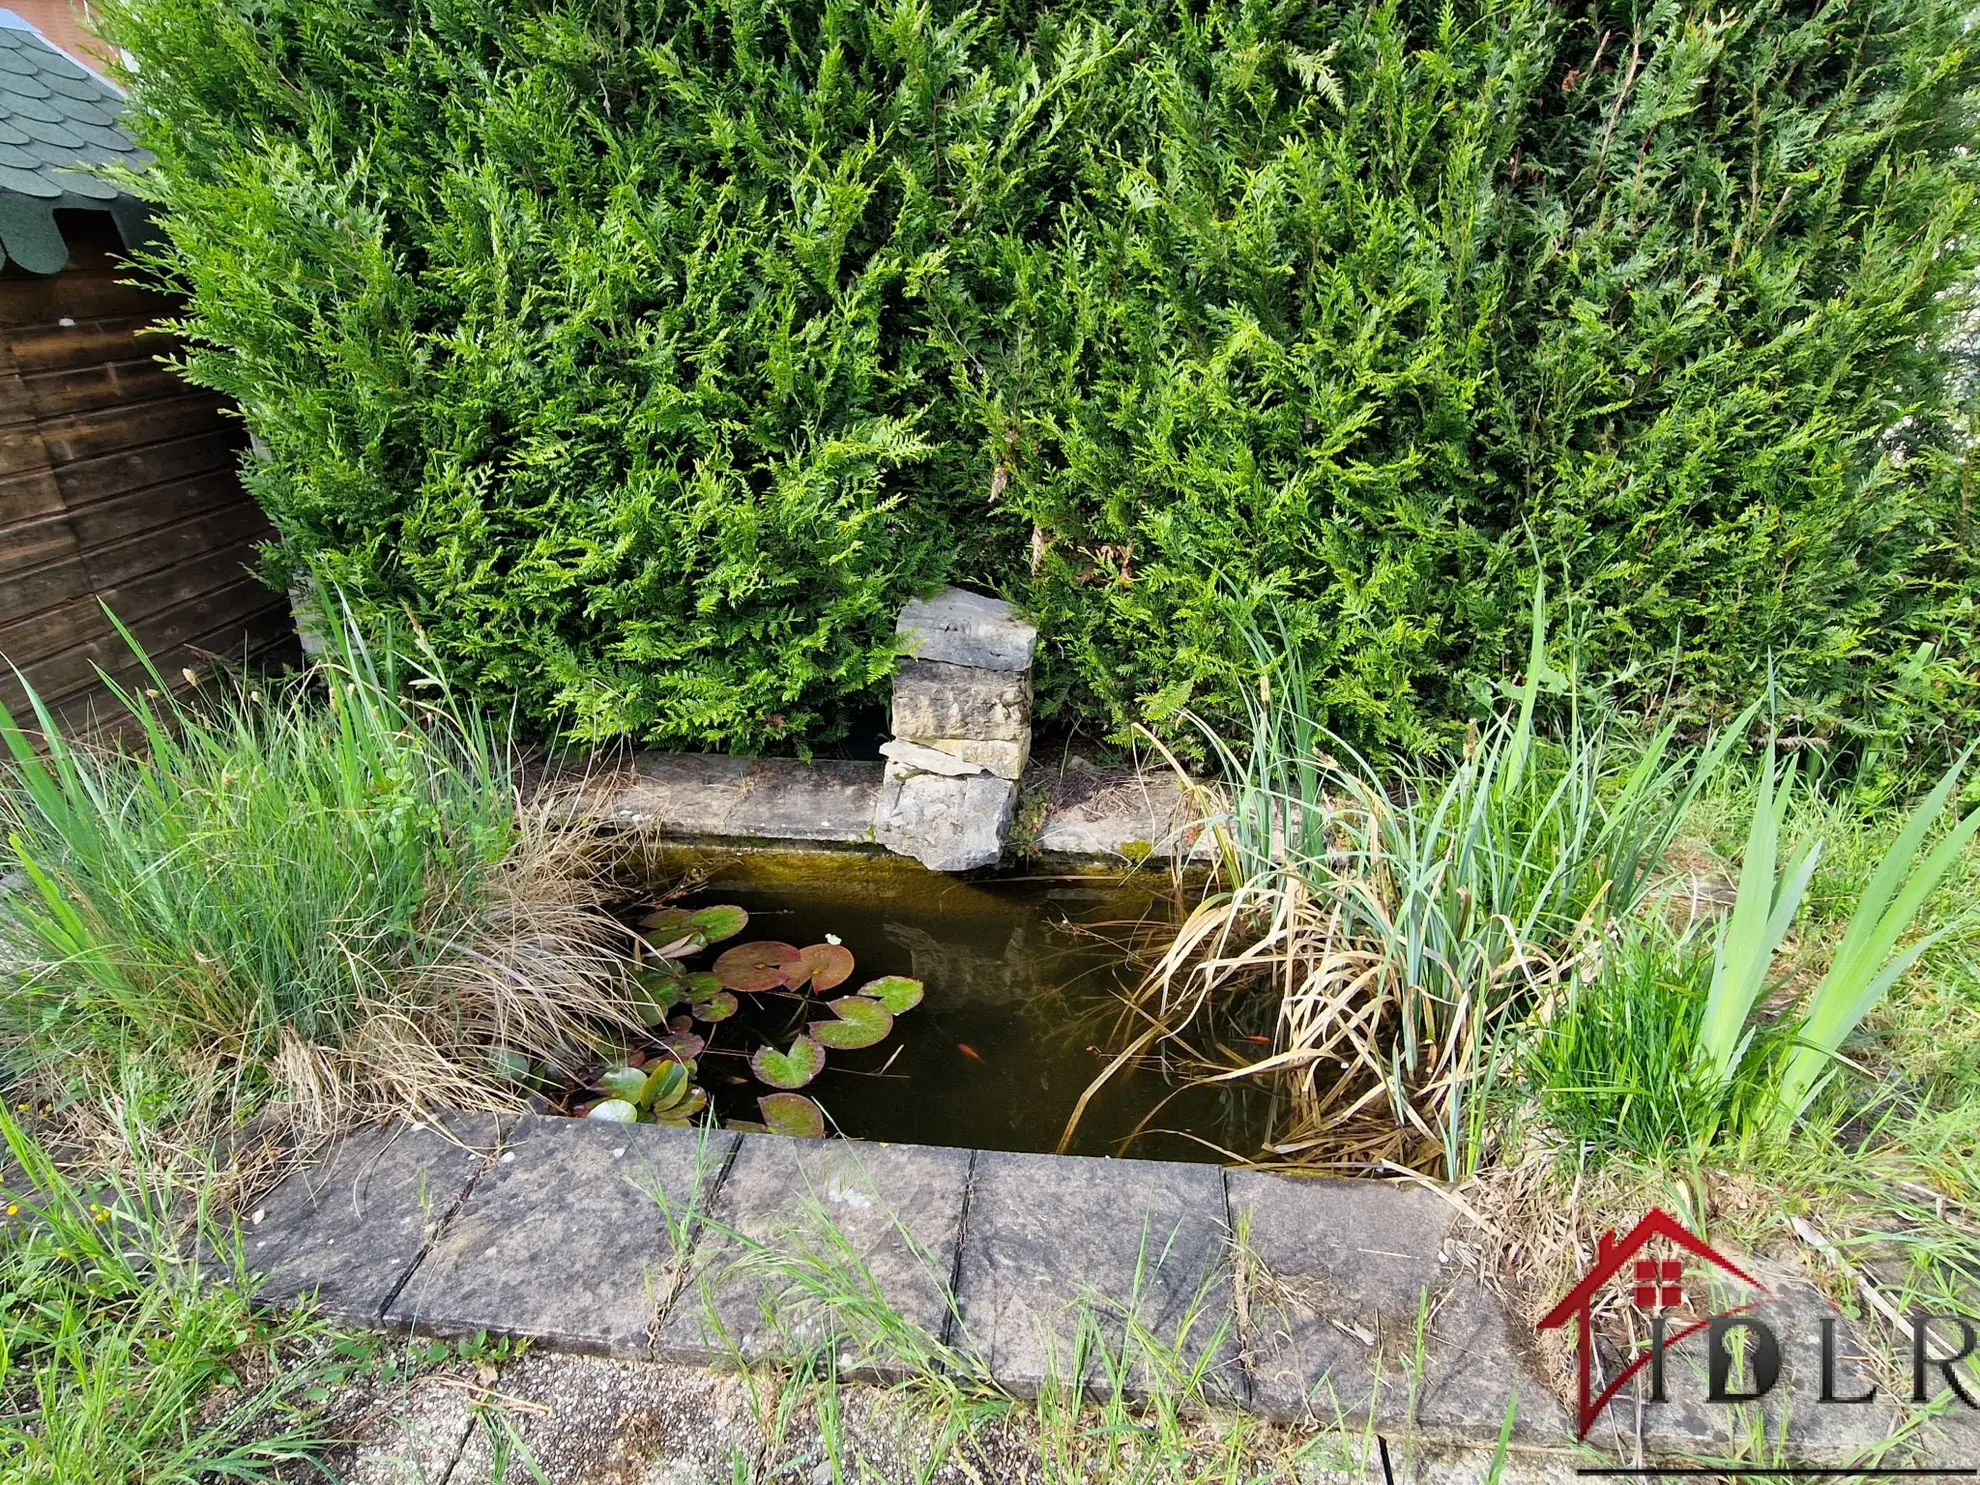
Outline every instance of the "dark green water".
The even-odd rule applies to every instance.
[[[657,889],[705,872],[681,905],[739,904],[752,915],[739,941],[771,938],[802,946],[836,935],[857,959],[852,978],[820,999],[847,994],[877,975],[905,974],[925,982],[924,1003],[896,1019],[894,1034],[872,1049],[830,1052],[826,1069],[805,1089],[842,1133],[856,1138],[1025,1151],[1053,1151],[1081,1094],[1122,1043],[1119,993],[1138,977],[1121,947],[1141,930],[1174,920],[1173,888],[1166,875],[952,878],[891,857],[847,853],[703,851],[667,847],[644,856],[637,873]],[[1156,1067],[1118,1073],[1090,1104],[1069,1151],[1217,1162],[1220,1148],[1250,1153],[1262,1130],[1263,1099],[1247,1089],[1181,1089]],[[827,1013],[784,997],[744,995],[742,1013],[711,1028],[701,1076],[721,1117],[756,1119],[755,1096],[767,1090],[748,1076],[747,1053],[768,1040],[783,1045],[808,1020]],[[1159,1104],[1148,1133],[1122,1143]]]

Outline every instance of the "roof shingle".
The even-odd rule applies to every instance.
[[[92,167],[119,164],[141,169],[152,160],[120,126],[125,99],[115,87],[60,52],[11,11],[0,9],[0,262],[13,261],[33,273],[55,273],[66,265],[67,253],[52,213],[62,209],[111,209],[128,246],[136,247],[147,234],[147,214],[139,201],[93,173]]]

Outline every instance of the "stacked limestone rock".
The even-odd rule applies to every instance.
[[[1018,619],[1009,603],[952,587],[931,600],[909,602],[897,623],[905,654],[894,680],[891,740],[880,749],[889,758],[875,820],[877,841],[934,869],[953,871],[995,863],[1001,853],[1030,744],[1031,668],[1037,637],[1035,627]]]

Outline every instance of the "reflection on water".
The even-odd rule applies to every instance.
[[[1081,1093],[1120,1044],[1118,993],[1136,974],[1120,948],[1141,927],[1174,921],[1173,886],[1165,875],[953,878],[897,858],[846,853],[702,851],[669,846],[645,854],[637,874],[658,889],[705,871],[683,905],[736,902],[752,914],[744,939],[780,939],[802,946],[835,933],[856,956],[857,969],[839,995],[880,974],[908,974],[926,983],[926,1001],[897,1020],[895,1033],[873,1049],[831,1053],[827,1069],[806,1090],[845,1134],[868,1139],[1034,1151],[1052,1151]],[[1178,1089],[1153,1068],[1119,1075],[1093,1101],[1070,1148],[1076,1153],[1215,1161],[1218,1151],[1174,1132],[1152,1132],[1120,1145],[1138,1123],[1173,1093],[1151,1124],[1159,1131],[1184,1131],[1221,1148],[1249,1154],[1262,1131],[1263,1101],[1247,1089]],[[702,1065],[719,1112],[728,1117],[756,1118],[741,1059],[765,1040],[786,1040],[813,1011],[765,996],[733,1020],[716,1026]]]

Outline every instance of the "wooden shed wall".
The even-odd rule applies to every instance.
[[[72,719],[105,701],[93,664],[124,680],[139,666],[103,614],[99,598],[132,630],[168,677],[210,655],[272,659],[296,644],[286,598],[254,577],[255,546],[274,534],[234,473],[246,433],[211,392],[190,387],[156,360],[173,342],[138,332],[172,311],[171,300],[117,282],[120,245],[107,213],[63,213],[71,264],[62,274],[35,277],[10,264],[0,272],[0,654]],[[0,665],[0,700],[18,714],[24,698],[10,668]]]

